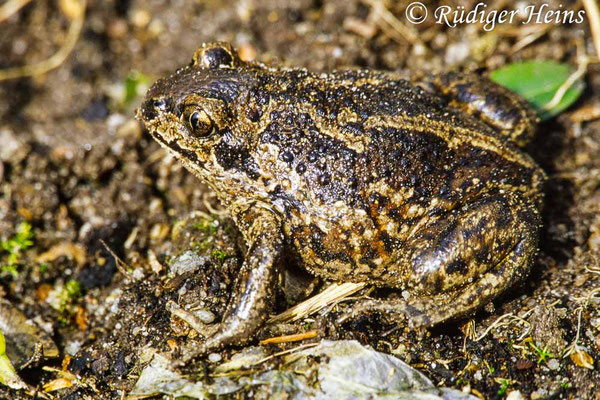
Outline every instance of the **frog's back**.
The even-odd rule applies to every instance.
[[[263,141],[276,144],[280,149],[287,149],[283,157],[306,184],[305,188],[313,198],[324,204],[342,203],[348,207],[374,210],[375,205],[386,207],[415,206],[428,208],[432,202],[447,209],[455,207],[457,202],[464,201],[486,189],[501,190],[503,186],[522,187],[526,196],[538,196],[543,175],[532,159],[480,121],[449,106],[445,100],[409,83],[393,74],[365,71],[345,71],[331,74],[313,75],[303,70],[288,70],[285,75],[267,76],[261,86],[275,98],[272,104],[285,104],[272,112],[269,125],[263,132]],[[397,215],[407,215],[398,210]]]

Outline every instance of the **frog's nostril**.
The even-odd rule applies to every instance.
[[[153,120],[154,119],[158,116],[157,108],[154,106],[153,101],[147,101],[143,103],[141,110],[141,114],[144,120],[149,121]]]
[[[162,111],[165,110],[165,109],[167,105],[167,101],[163,98],[159,98],[161,99],[154,99],[151,101],[154,108],[155,108]]]
[[[145,120],[152,120],[158,117],[159,113],[166,111],[169,105],[168,99],[163,98],[157,99],[150,99],[144,102],[142,108],[142,115]]]

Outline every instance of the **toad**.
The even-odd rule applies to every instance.
[[[413,327],[427,327],[471,314],[527,275],[537,249],[544,172],[521,148],[532,139],[537,117],[521,97],[480,76],[456,72],[428,75],[417,82],[403,80],[394,73],[365,70],[347,70],[318,74],[299,68],[279,68],[242,60],[228,43],[206,43],[196,51],[190,64],[157,81],[149,90],[138,114],[151,135],[215,192],[236,223],[248,247],[226,311],[217,332],[190,355],[202,354],[226,345],[247,343],[265,320],[273,298],[277,261],[282,252],[290,252],[310,273],[336,282],[360,282],[402,290],[410,295],[398,299],[366,300],[353,306],[352,314],[376,311],[400,316]]]

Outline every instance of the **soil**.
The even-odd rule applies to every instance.
[[[186,323],[169,313],[168,302],[203,308],[212,319],[221,317],[244,250],[238,233],[207,188],[165,153],[132,117],[149,82],[187,63],[203,41],[226,40],[238,48],[244,58],[320,71],[349,67],[365,67],[386,70],[434,70],[457,67],[485,72],[518,60],[547,59],[577,65],[579,54],[595,52],[588,22],[539,26],[517,22],[485,31],[482,24],[461,24],[453,28],[428,20],[416,26],[405,21],[406,2],[294,0],[185,1],[94,0],[87,3],[83,28],[71,54],[58,68],[41,75],[0,82],[0,240],[9,242],[26,223],[32,227],[32,246],[20,252],[12,265],[7,251],[0,252],[0,294],[50,335],[61,352],[57,359],[38,359],[18,373],[28,384],[55,399],[120,399],[133,387],[152,350],[177,356],[196,334]],[[353,339],[395,355],[423,372],[437,384],[462,390],[486,399],[504,398],[513,390],[530,399],[600,399],[600,306],[597,289],[600,284],[600,63],[590,63],[585,76],[586,91],[568,111],[541,124],[529,151],[548,174],[540,251],[529,278],[470,319],[447,324],[421,334],[387,324],[375,316],[335,325],[344,304],[306,320],[262,328],[256,339],[315,330],[318,336],[302,343],[324,339]],[[0,24],[0,68],[32,64],[52,56],[66,40],[75,0],[55,1],[33,1]],[[327,285],[309,277],[287,261],[282,269],[275,314]],[[196,270],[173,277],[168,269],[189,250],[197,257]],[[211,360],[201,359],[187,365],[185,371],[210,380]],[[0,398],[25,399],[33,395],[0,387]],[[552,9],[582,7],[580,2],[544,1]],[[298,342],[267,346],[272,353],[298,346]],[[488,9],[501,9],[509,3],[501,0],[488,2]],[[472,10],[476,1],[449,2]],[[225,349],[219,357],[227,360],[236,349]],[[414,37],[397,27],[398,22],[416,33]],[[252,397],[252,392],[241,390],[235,397]],[[431,12],[439,3],[424,2]],[[277,368],[276,359],[264,368]]]

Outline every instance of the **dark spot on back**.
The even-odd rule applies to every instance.
[[[448,274],[452,274],[456,273],[465,274],[468,272],[468,266],[464,259],[460,258],[456,258],[458,259],[455,259],[450,263],[446,266],[446,273]]]

